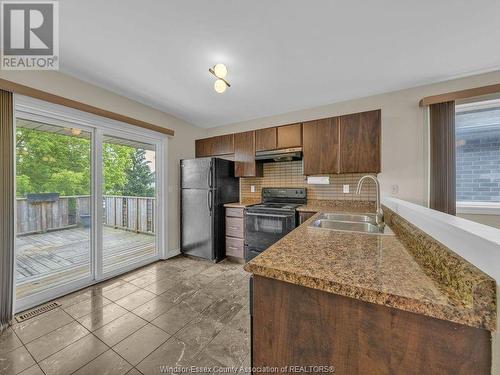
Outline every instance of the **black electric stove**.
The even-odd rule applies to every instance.
[[[252,259],[287,234],[297,226],[298,220],[296,208],[301,205],[306,203],[307,197],[305,188],[263,188],[262,193],[262,203],[250,206],[245,209],[245,259],[247,262]]]

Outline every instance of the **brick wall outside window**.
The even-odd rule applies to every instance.
[[[457,111],[456,120],[456,181],[457,201],[492,202],[500,202],[500,106],[495,108],[476,110],[464,112]]]

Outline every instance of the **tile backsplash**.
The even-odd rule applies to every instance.
[[[264,187],[303,187],[307,188],[307,192],[308,200],[376,200],[376,191],[374,181],[366,181],[363,186],[362,191],[360,195],[354,194],[359,180],[364,174],[336,174],[328,175],[330,178],[330,184],[326,185],[317,185],[307,184],[307,179],[303,172],[303,165],[302,161],[285,162],[265,163],[263,167],[263,177],[251,178],[240,178],[240,200],[258,200],[261,196],[261,189]],[[349,185],[349,193],[343,193],[343,184]],[[255,192],[251,192],[251,185],[255,186]]]

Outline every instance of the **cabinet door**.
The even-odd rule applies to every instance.
[[[255,130],[256,146],[256,151],[272,150],[276,149],[277,143],[277,129],[274,127],[270,128]]]
[[[226,238],[226,255],[228,256],[232,256],[238,258],[244,258],[244,240],[239,238],[227,237]]]
[[[196,157],[205,157],[212,156],[225,155],[234,153],[234,138],[232,133],[227,135],[217,136],[209,138],[201,139],[195,141],[195,149]]]
[[[277,149],[287,148],[298,147],[302,146],[302,124],[297,124],[282,126],[277,127]]]
[[[380,141],[381,133],[381,110],[375,110],[366,112],[342,116],[340,120],[340,173],[379,173],[381,169]]]
[[[303,162],[305,175],[326,174],[339,173],[339,118],[335,117],[320,120],[310,121],[303,124]]]
[[[205,157],[205,156],[209,156],[208,139],[197,139],[199,140],[195,140],[195,154],[196,158]]]
[[[257,164],[255,160],[255,131],[248,131],[234,134],[234,146],[235,176],[238,177],[254,177],[262,175],[262,164]]]

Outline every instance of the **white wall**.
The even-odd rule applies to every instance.
[[[382,109],[382,172],[379,176],[383,195],[389,195],[393,184],[397,184],[399,188],[398,198],[424,205],[427,201],[427,144],[426,109],[418,107],[418,102],[422,97],[458,90],[493,84],[500,83],[500,70],[496,72],[398,91],[363,98],[259,119],[217,127],[207,130],[210,136],[308,120],[364,111],[378,108]]]
[[[205,137],[206,131],[170,115],[91,84],[82,81],[58,72],[44,71],[0,71],[0,78],[12,81],[101,108],[148,122],[171,129],[175,131],[174,137],[170,137],[168,144],[168,178],[169,182],[168,243],[168,250],[171,252],[179,250],[179,159],[194,157],[194,139]]]

